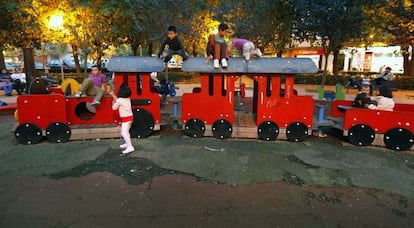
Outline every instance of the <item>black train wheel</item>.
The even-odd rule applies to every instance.
[[[350,142],[354,145],[361,146],[365,146],[369,145],[374,141],[375,137],[375,132],[372,128],[367,125],[363,124],[359,124],[350,128],[349,132],[348,133],[348,138]]]
[[[131,137],[136,138],[144,138],[150,136],[153,132],[155,124],[155,121],[151,113],[144,109],[140,108],[138,109],[133,109],[133,113],[134,119],[130,129],[130,133]]]
[[[205,125],[200,119],[194,118],[189,120],[188,120],[185,125],[184,133],[190,137],[199,138],[203,137],[205,132]]]
[[[414,142],[414,136],[409,130],[402,128],[393,128],[385,133],[384,136],[384,143],[387,148],[394,150],[401,151],[408,150],[413,146]]]
[[[212,132],[214,137],[218,139],[226,139],[231,137],[232,133],[232,126],[230,122],[226,120],[222,119],[218,119],[220,120],[215,121],[212,126]]]
[[[18,142],[26,145],[35,144],[39,143],[42,139],[42,131],[37,125],[30,123],[25,123],[18,126],[15,131],[15,137]]]
[[[64,143],[68,141],[70,139],[71,135],[71,128],[64,123],[60,122],[55,122],[51,124],[46,128],[46,136],[48,140],[49,141],[53,143]]]
[[[258,128],[258,136],[260,140],[268,141],[272,141],[276,140],[279,134],[279,128],[277,124],[272,121],[265,121],[260,124]]]
[[[286,129],[286,136],[289,141],[296,142],[301,142],[305,140],[308,134],[308,129],[305,124],[304,124],[300,122],[293,122],[295,123],[291,123]]]

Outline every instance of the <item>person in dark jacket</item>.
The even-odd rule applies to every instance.
[[[369,105],[372,104],[369,94],[370,94],[370,89],[369,85],[363,85],[361,88],[361,90],[357,95],[354,100],[352,104],[352,106],[358,108],[363,108],[367,106],[365,105]]]
[[[171,59],[173,55],[180,55],[183,59],[184,61],[188,59],[188,56],[181,40],[178,36],[177,30],[175,26],[169,26],[167,30],[167,37],[162,43],[158,53],[158,57],[160,57],[164,58],[164,62],[166,63]],[[166,46],[168,46],[168,49],[166,49]]]

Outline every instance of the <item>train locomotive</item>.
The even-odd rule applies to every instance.
[[[250,138],[270,141],[281,139],[297,142],[305,140],[319,124],[315,114],[315,102],[311,96],[299,96],[294,88],[295,74],[317,73],[317,66],[308,58],[260,58],[247,61],[240,58],[231,58],[227,69],[214,69],[211,62],[203,58],[190,58],[182,64],[182,71],[200,74],[200,87],[193,89],[192,93],[185,93],[181,100],[181,123],[184,134],[195,138],[210,136],[218,139],[235,138]],[[92,97],[75,98],[71,95],[56,93],[52,94],[31,94],[20,96],[17,100],[19,125],[14,133],[18,142],[24,144],[32,144],[40,142],[44,135],[50,142],[60,143],[72,140],[91,138],[110,138],[119,136],[117,113],[111,110],[112,98],[108,96],[103,98],[99,106],[91,107]],[[410,150],[414,143],[414,104],[397,104],[393,112],[351,108],[351,101],[333,101],[331,105],[330,121],[333,127],[341,129],[353,145],[362,146],[380,144],[394,150]],[[115,90],[123,83],[127,83],[133,92],[131,99],[134,115],[134,121],[131,130],[131,137],[147,137],[160,128],[161,122],[160,97],[157,91],[153,89],[150,76],[151,72],[162,72],[166,67],[160,59],[149,57],[112,57],[106,67],[114,73]],[[254,78],[253,106],[250,112],[236,110],[236,82],[244,75]]]

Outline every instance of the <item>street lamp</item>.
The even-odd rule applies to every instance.
[[[61,77],[63,83],[64,77],[63,62],[62,55],[62,51],[63,47],[62,42],[63,37],[60,33],[63,29],[64,20],[62,15],[60,14],[56,14],[51,16],[48,22],[48,27],[52,30],[59,32],[60,38],[59,41],[59,57],[61,72]]]

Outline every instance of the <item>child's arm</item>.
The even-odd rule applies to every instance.
[[[179,37],[178,40],[177,38],[180,50],[183,50],[181,51],[185,52],[185,49],[182,41]]]
[[[118,98],[114,95],[113,91],[112,90],[109,94],[113,97],[113,101],[112,104],[113,102],[112,106],[112,110],[118,110],[120,105],[117,101]]]

